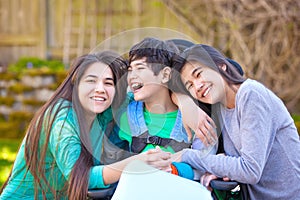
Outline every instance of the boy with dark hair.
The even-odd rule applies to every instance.
[[[192,135],[185,130],[182,122],[181,113],[173,102],[171,98],[169,87],[169,82],[171,78],[171,61],[174,54],[179,53],[178,49],[173,43],[163,41],[153,38],[146,38],[130,49],[129,56],[128,79],[127,77],[128,84],[133,96],[134,100],[129,103],[126,111],[121,115],[119,125],[119,137],[123,140],[129,141],[129,150],[133,153],[139,153],[158,146],[164,150],[174,153],[184,148],[191,147]]]

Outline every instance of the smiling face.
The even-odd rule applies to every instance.
[[[112,70],[106,65],[102,63],[98,62],[90,65],[83,75],[80,81],[78,86],[78,90],[79,100],[84,109],[86,113],[92,116],[97,113],[101,113],[107,109],[111,104],[113,100],[115,93],[115,87]]]
[[[154,73],[149,66],[150,65],[146,62],[146,58],[141,58],[143,59],[138,59],[133,61],[130,63],[130,67],[128,69],[128,84],[130,88],[134,95],[134,99],[137,101],[145,101],[145,102],[151,98],[155,98],[154,97],[162,87],[166,88],[162,84],[162,75],[160,72],[158,75],[154,75]]]
[[[220,74],[212,69],[201,64],[197,62],[189,62],[184,65],[181,71],[181,75],[183,83],[192,96],[200,101],[205,103],[214,104],[219,102],[224,103],[225,99],[225,92],[226,84],[224,80]]]

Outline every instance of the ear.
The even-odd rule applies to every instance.
[[[227,69],[227,65],[226,64],[222,64],[222,65],[218,67],[224,71],[228,70]]]
[[[165,67],[161,70],[162,76],[162,83],[166,83],[170,80],[171,76],[171,68],[169,67]]]

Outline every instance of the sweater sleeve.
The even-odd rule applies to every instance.
[[[92,167],[90,172],[89,187],[87,188],[91,189],[96,188],[106,188],[110,186],[111,185],[105,185],[103,178],[103,174],[102,174],[104,165],[98,165],[100,166],[96,166]]]
[[[224,177],[226,176],[233,180],[236,180],[245,183],[254,184],[259,181],[275,138],[275,132],[272,128],[272,116],[270,116],[272,108],[272,103],[266,91],[260,88],[259,90],[247,89],[237,97],[236,108],[237,120],[236,124],[239,128],[233,130],[240,130],[235,133],[230,133],[234,146],[239,153],[239,156],[208,155],[204,157],[202,156],[194,150],[189,149],[184,151],[182,156],[182,160],[201,170],[210,172],[220,177]],[[231,122],[233,127],[235,122]]]
[[[51,130],[51,134],[49,143],[49,147],[59,169],[66,179],[69,180],[70,175],[73,168],[80,155],[81,149],[81,142],[79,136],[78,129],[69,119],[65,120],[65,118],[58,118],[54,123]],[[89,188],[104,188],[109,186],[104,184],[102,174],[103,166],[93,166],[90,171],[89,184]]]

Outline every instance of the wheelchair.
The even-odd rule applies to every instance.
[[[217,179],[210,182],[210,186],[213,190],[211,193],[211,199],[216,200],[247,200],[249,199],[246,187],[246,185],[241,184],[235,181],[224,181],[221,179]],[[86,199],[93,200],[108,200],[112,199],[114,194],[115,194],[118,184],[119,183],[114,183],[116,184],[112,184],[109,188],[101,189],[97,189],[89,190],[88,193],[88,198]],[[122,187],[121,185],[121,190],[119,187],[119,193],[122,192],[130,190],[129,193],[134,194],[132,187],[126,188],[126,185],[124,189],[124,182]],[[205,192],[207,193],[202,194],[205,196],[201,199],[208,199],[208,194],[207,196],[208,191]],[[204,188],[205,187],[198,187],[199,191],[197,195],[197,199],[199,196],[200,190]],[[154,175],[157,180],[161,177],[161,173],[160,175]],[[131,180],[132,182],[132,177],[126,179],[128,180],[126,181]],[[181,180],[186,179],[183,181],[191,181],[189,180],[184,178]],[[183,187],[184,187],[187,183],[182,183]],[[154,191],[150,187],[149,192]],[[199,181],[200,180],[194,180],[195,183]],[[142,185],[144,184],[136,183],[138,185]],[[189,182],[188,184],[192,184],[193,182]],[[168,177],[162,177],[166,178],[170,179]],[[173,176],[177,176],[175,175],[170,175]]]
[[[118,183],[114,183],[116,184],[112,184],[110,187],[102,189],[92,189],[88,190],[88,195],[87,199],[92,200],[110,200],[112,197],[116,189]]]

